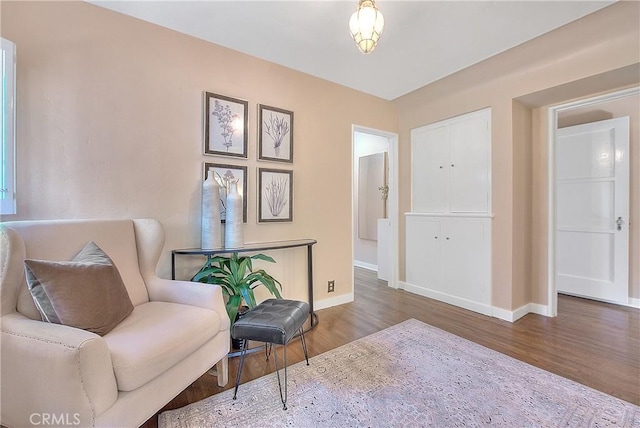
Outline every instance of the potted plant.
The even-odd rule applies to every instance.
[[[216,256],[209,258],[192,280],[199,282],[220,285],[224,294],[227,298],[226,309],[232,325],[235,321],[243,302],[250,308],[256,307],[254,289],[262,285],[275,297],[281,299],[281,294],[278,288],[282,289],[281,283],[262,269],[253,271],[252,260],[261,260],[275,263],[274,259],[263,254],[239,257],[237,252],[229,256]]]

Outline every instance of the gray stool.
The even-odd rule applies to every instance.
[[[306,302],[281,299],[268,299],[252,309],[234,323],[231,334],[233,338],[242,340],[242,346],[233,399],[235,401],[240,381],[244,360],[249,340],[255,341],[266,342],[267,358],[268,361],[272,344],[278,344],[283,345],[284,363],[284,395],[283,392],[278,369],[277,354],[276,349],[274,361],[283,409],[286,410],[287,392],[287,371],[286,344],[299,332],[306,361],[309,366],[306,344],[302,327],[309,314],[309,306]]]

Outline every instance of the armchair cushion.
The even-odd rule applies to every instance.
[[[122,391],[132,391],[158,376],[196,351],[219,333],[222,321],[218,313],[204,308],[167,302],[150,302],[136,306],[131,315],[104,337],[110,351],[118,388]]]
[[[110,331],[133,311],[133,305],[118,270],[110,258],[93,242],[89,242],[70,262],[31,260],[24,260],[26,277],[29,289],[44,321],[83,329],[103,336]]]

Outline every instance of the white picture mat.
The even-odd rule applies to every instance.
[[[291,221],[292,205],[291,197],[292,193],[291,188],[292,173],[288,171],[284,172],[267,171],[263,170],[260,173],[260,182],[261,186],[259,195],[261,199],[259,221]]]

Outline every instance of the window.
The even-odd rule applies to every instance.
[[[0,125],[1,151],[0,192],[0,214],[16,214],[15,171],[15,72],[16,68],[15,55],[15,44],[1,37],[1,55],[2,77],[0,88],[0,94],[2,114],[2,120]]]

